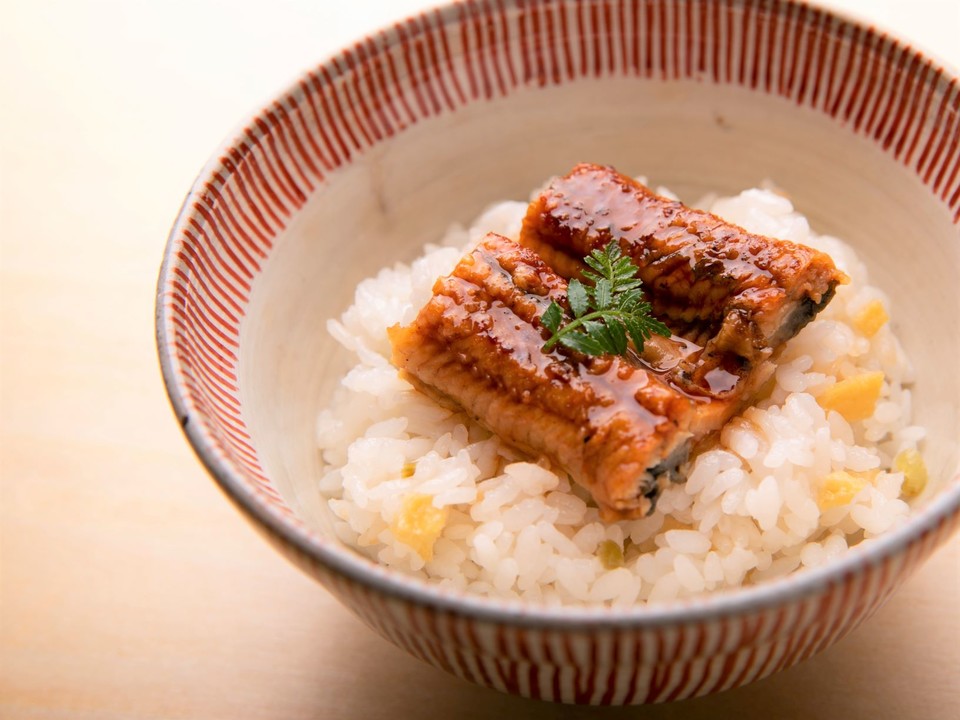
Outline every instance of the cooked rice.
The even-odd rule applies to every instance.
[[[911,508],[900,496],[904,474],[895,470],[894,457],[903,450],[915,450],[925,431],[911,424],[911,367],[888,322],[868,338],[858,317],[875,300],[890,310],[883,292],[869,285],[866,269],[851,248],[836,238],[816,235],[784,196],[754,188],[736,197],[705,201],[704,207],[752,231],[799,242],[827,252],[851,280],[820,315],[782,349],[771,394],[728,423],[715,446],[692,459],[686,467],[687,481],[665,487],[654,514],[641,520],[602,523],[587,494],[560,471],[519,454],[461,414],[444,409],[403,381],[389,361],[388,325],[411,322],[428,299],[437,276],[449,273],[464,252],[490,230],[516,238],[527,204],[507,201],[490,208],[469,229],[455,228],[410,265],[398,264],[359,284],[353,306],[328,326],[331,335],[358,358],[318,421],[318,438],[326,468],[319,488],[328,501],[340,540],[374,560],[436,584],[482,594],[552,603],[613,603],[664,602],[776,577],[822,563],[902,522]],[[839,381],[868,371],[883,371],[882,394],[870,418],[852,423],[819,405],[816,396]]]

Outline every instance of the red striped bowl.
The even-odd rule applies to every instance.
[[[373,35],[318,66],[251,119],[208,163],[188,196],[172,231],[159,280],[157,318],[159,353],[172,404],[191,444],[224,491],[284,554],[326,586],[371,627],[414,655],[463,678],[504,691],[564,702],[619,704],[668,701],[733,688],[799,662],[833,643],[871,615],[960,522],[957,445],[960,398],[956,279],[960,270],[960,81],[898,40],[801,2],[707,0],[485,0],[446,6]],[[336,543],[314,486],[320,467],[313,441],[314,419],[342,366],[325,338],[324,320],[344,310],[356,281],[441,235],[449,222],[468,220],[490,201],[519,196],[578,161],[609,162],[694,198],[707,189],[733,191],[773,177],[818,228],[851,240],[868,260],[874,279],[891,294],[901,335],[919,366],[915,397],[918,421],[930,429],[927,458],[941,489],[921,503],[909,524],[825,567],[759,586],[682,603],[625,610],[596,607],[548,608],[443,592],[372,564]]]

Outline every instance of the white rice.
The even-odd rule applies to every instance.
[[[319,489],[328,500],[339,538],[371,559],[437,584],[481,594],[556,603],[613,603],[664,602],[776,577],[822,563],[902,522],[911,508],[900,497],[903,474],[890,470],[896,453],[917,447],[925,432],[911,423],[911,367],[888,323],[869,338],[858,332],[852,318],[871,300],[890,305],[881,291],[869,285],[866,270],[851,248],[836,238],[815,235],[786,198],[768,190],[752,189],[734,197],[708,201],[704,207],[752,231],[799,242],[827,252],[851,280],[820,315],[782,349],[771,395],[727,424],[717,446],[696,456],[686,467],[687,481],[666,486],[652,516],[633,521],[602,523],[587,494],[546,462],[525,458],[463,416],[440,407],[403,381],[390,363],[386,327],[411,321],[430,296],[436,277],[450,272],[464,252],[490,230],[516,238],[527,203],[505,202],[490,208],[468,229],[452,228],[439,245],[431,245],[410,265],[398,264],[359,284],[354,303],[328,330],[357,359],[317,424],[325,470]],[[871,418],[851,423],[818,405],[817,394],[842,379],[869,370],[884,372],[882,395]],[[425,496],[435,509],[443,527],[425,555],[395,537],[408,498]],[[817,500],[827,476],[840,470],[869,479],[848,503],[823,509]],[[624,554],[622,563],[603,564],[600,555],[614,546]]]

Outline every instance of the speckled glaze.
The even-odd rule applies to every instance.
[[[804,660],[864,622],[960,522],[957,445],[960,390],[955,371],[960,342],[956,311],[944,322],[923,310],[938,305],[960,309],[956,287],[960,266],[960,80],[910,48],[871,29],[800,2],[675,0],[487,0],[448,5],[372,35],[317,67],[241,127],[204,168],[172,229],[158,284],[157,327],[160,360],[174,410],[197,454],[229,497],[280,551],[331,591],[372,628],[413,655],[472,682],[529,697],[575,703],[622,704],[671,701],[737,687]],[[670,605],[631,608],[543,607],[442,591],[371,563],[338,544],[315,487],[320,465],[314,445],[314,419],[344,366],[323,325],[347,306],[356,281],[440,236],[449,223],[467,221],[492,200],[526,197],[532,188],[579,161],[610,163],[692,198],[707,190],[734,191],[773,177],[819,230],[847,237],[863,255],[877,284],[890,291],[897,330],[910,351],[936,326],[939,341],[917,353],[916,419],[931,430],[926,450],[936,489],[923,496],[910,523],[828,565],[767,584]]]

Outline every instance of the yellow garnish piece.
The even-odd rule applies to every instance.
[[[863,420],[872,416],[881,393],[884,376],[882,371],[864,373],[839,381],[822,392],[817,398],[818,402],[825,410],[838,412],[849,422]]]
[[[868,481],[864,478],[856,476],[844,471],[836,471],[827,475],[822,481],[818,492],[817,503],[821,510],[827,510],[849,504],[858,493],[866,487]]]
[[[598,557],[605,569],[612,570],[623,566],[624,562],[624,555],[622,547],[613,540],[606,540],[600,543],[597,552]]]
[[[405,479],[411,477],[415,474],[416,468],[416,463],[408,462],[403,465],[401,471],[401,478]]]
[[[440,508],[434,507],[432,496],[424,494],[411,494],[404,498],[401,509],[390,527],[396,539],[414,549],[425,562],[432,559],[434,544],[442,532],[448,519],[449,511],[448,507]]]
[[[879,300],[873,300],[865,305],[852,319],[854,327],[863,335],[868,338],[873,337],[879,329],[889,321],[889,316],[883,303]]]
[[[894,459],[894,467],[905,475],[901,490],[901,494],[908,497],[913,497],[920,494],[924,489],[928,480],[928,472],[922,456],[915,449],[907,449],[900,452]]]

